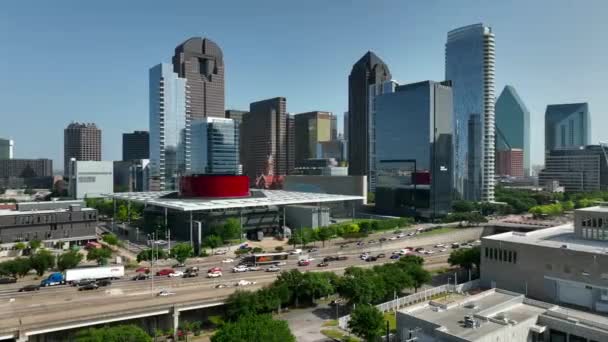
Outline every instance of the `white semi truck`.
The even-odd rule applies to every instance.
[[[82,279],[117,279],[123,277],[125,273],[124,270],[124,266],[120,265],[114,266],[86,267],[81,268],[69,269],[65,271],[65,282],[71,283],[76,282]]]

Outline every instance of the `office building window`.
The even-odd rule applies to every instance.
[[[552,264],[546,264],[545,266],[546,270],[552,271],[551,270],[553,269]]]
[[[569,266],[565,265],[564,268],[564,273],[570,273],[571,271]]]
[[[517,263],[517,252],[513,252],[513,263]]]
[[[512,253],[513,252],[509,251],[507,253],[507,258],[509,263],[513,262],[512,261]]]

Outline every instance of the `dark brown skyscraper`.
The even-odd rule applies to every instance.
[[[74,158],[79,161],[101,161],[101,130],[93,123],[70,123],[64,131],[64,174],[68,174],[69,163],[70,159]]]
[[[225,117],[224,108],[225,102],[223,53],[219,46],[214,42],[208,39],[199,37],[195,37],[189,39],[175,48],[175,54],[172,59],[174,72],[180,77],[186,79],[187,89],[187,104],[186,108],[187,120],[200,119],[207,117]]]
[[[369,50],[359,61],[355,63],[349,76],[349,111],[348,134],[349,132],[348,149],[349,175],[369,175],[369,129],[370,125],[369,108],[369,86],[375,84],[390,80],[391,76],[388,66],[377,56]]]
[[[271,99],[250,103],[250,112],[244,115],[241,128],[243,138],[241,145],[243,170],[252,180],[263,174],[283,175],[287,174],[293,170],[293,144],[289,127],[293,127],[293,120],[286,112],[286,100],[283,96]]]

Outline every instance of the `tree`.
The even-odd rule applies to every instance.
[[[30,263],[31,267],[35,270],[38,276],[42,276],[47,269],[52,268],[55,264],[55,256],[50,251],[42,249],[37,252],[37,253],[30,256]]]
[[[114,234],[107,234],[102,236],[102,241],[110,245],[116,246],[119,245],[120,241],[116,235]]]
[[[295,306],[297,307],[299,303],[299,299],[302,294],[301,290],[304,284],[303,282],[304,278],[303,274],[297,269],[293,269],[281,272],[274,284],[279,286],[283,285],[289,290],[290,296],[290,301],[295,301]]]
[[[216,235],[208,235],[204,240],[203,245],[206,247],[210,248],[212,250],[212,254],[214,249],[220,247],[223,243],[223,242],[222,238]]]
[[[405,255],[399,259],[399,263],[404,264],[412,263],[415,264],[419,265],[423,265],[424,261],[424,258],[414,255]]]
[[[328,276],[329,272],[307,272],[303,274],[301,289],[302,295],[308,299],[314,304],[315,298],[327,296],[336,292],[331,280],[330,276]]]
[[[57,257],[57,266],[60,271],[64,271],[67,269],[75,268],[83,259],[83,255],[77,251],[69,251],[62,254]]]
[[[238,290],[233,293],[227,298],[226,303],[226,315],[227,319],[232,321],[236,321],[247,315],[256,315],[258,311],[258,307],[257,292],[243,291]]]
[[[323,249],[325,246],[325,242],[333,237],[334,233],[331,228],[327,227],[323,227],[318,229],[317,235],[318,239],[322,242]]]
[[[374,303],[382,299],[387,295],[382,278],[376,275],[374,271],[368,269],[364,269],[356,267],[348,267],[345,271],[344,276],[338,281],[337,290],[341,297],[345,298],[351,303],[357,304]]]
[[[471,212],[475,210],[475,205],[473,202],[464,200],[457,200],[452,203],[452,209],[456,212]]]
[[[241,226],[239,219],[234,218],[230,218],[225,221],[225,222],[223,226],[222,235],[221,235],[224,240],[227,240],[240,238]]]
[[[357,305],[351,314],[348,326],[354,334],[364,339],[369,342],[374,342],[382,335],[384,324],[384,319],[382,313],[375,307],[367,304]]]
[[[15,259],[7,261],[0,263],[0,274],[10,275],[14,278],[21,277],[25,276],[31,270],[31,266],[29,258],[15,258]]]
[[[136,258],[137,258],[137,262],[145,261],[149,261],[162,259],[166,259],[168,257],[167,256],[164,250],[157,248],[151,249],[153,248],[149,248],[139,252]]]
[[[106,247],[101,247],[103,248],[92,249],[88,251],[87,256],[87,260],[95,260],[99,265],[103,265],[107,264],[107,259],[111,258],[112,254],[112,250]]]
[[[119,326],[96,328],[91,328],[77,332],[75,341],[80,342],[149,342],[153,339],[142,329],[135,325],[117,325]]]
[[[424,284],[430,282],[432,277],[430,273],[421,266],[423,265],[415,264],[410,264],[412,263],[404,265],[406,271],[412,279],[415,292]]]
[[[472,269],[474,265],[479,267],[481,255],[480,251],[480,247],[475,247],[468,249],[459,249],[452,251],[448,259],[448,263],[453,266],[459,266],[464,268],[468,270]]]
[[[29,248],[33,250],[36,250],[41,247],[42,243],[40,240],[38,240],[34,239],[29,242]]]
[[[256,342],[260,341],[269,342],[295,342],[296,340],[292,334],[286,321],[280,320],[275,320],[269,315],[249,315],[234,322],[229,322],[220,327],[217,331],[211,338],[211,342],[232,342],[236,341],[243,342]]]
[[[25,243],[21,242],[18,242],[12,247],[16,250],[22,250],[26,249],[27,245]]]
[[[183,264],[187,259],[188,258],[193,256],[194,255],[194,251],[192,247],[189,243],[180,243],[171,248],[170,255],[178,261],[178,263]]]
[[[129,211],[126,205],[122,204],[118,206],[118,209],[116,215],[116,219],[121,222],[123,222],[128,221],[129,215]]]

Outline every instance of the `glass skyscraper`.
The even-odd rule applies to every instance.
[[[400,215],[414,214],[412,208],[421,216],[433,217],[447,214],[451,207],[453,191],[453,121],[453,96],[449,81],[441,82],[424,81],[417,83],[398,86],[393,93],[387,93],[376,97],[376,162],[377,177],[376,194],[376,208],[387,214]]]
[[[571,104],[556,104],[547,106],[545,116],[545,149],[547,152],[559,149],[574,149],[583,147],[590,144],[590,117],[588,103],[573,103]]]
[[[190,168],[186,160],[185,149],[187,132],[186,131],[186,80],[175,73],[172,65],[163,63],[155,66],[149,70],[149,117],[150,139],[150,191],[175,190],[179,175],[184,173]]]
[[[368,132],[369,140],[368,144],[369,160],[369,172],[368,176],[369,192],[375,192],[377,180],[376,161],[376,103],[375,99],[383,94],[393,93],[398,85],[397,81],[391,80],[370,85],[368,95],[369,96],[368,111],[369,118],[368,119],[369,125]]]
[[[495,98],[494,87],[495,60],[494,37],[491,28],[482,24],[476,24],[452,30],[448,33],[445,54],[446,80],[452,81],[454,113],[455,151],[454,164],[455,180],[455,187],[459,197],[470,200],[493,201],[494,197],[495,132],[494,105]],[[469,128],[473,128],[473,132],[469,132]]]
[[[238,123],[231,119],[207,117],[201,120],[193,120],[191,130],[191,172],[194,174],[240,174],[241,170],[239,162],[239,130]]]
[[[523,150],[523,168],[525,176],[529,176],[530,168],[530,113],[516,91],[514,87],[507,84],[496,101],[495,116],[496,114],[496,151],[509,151],[515,149],[519,149]]]

